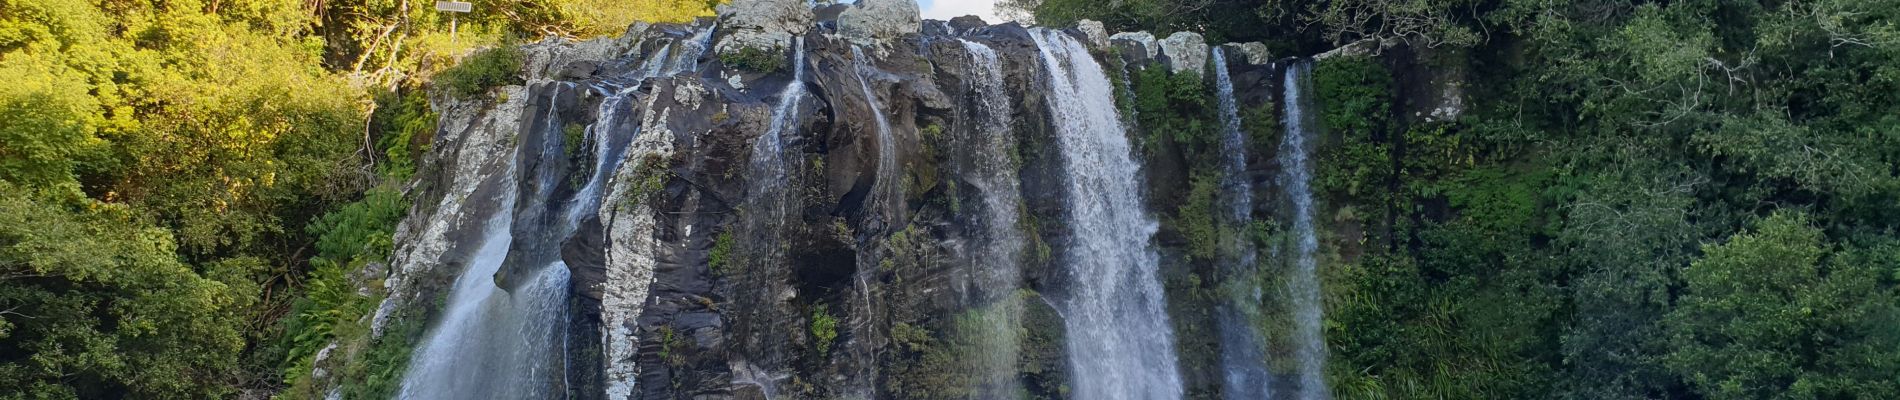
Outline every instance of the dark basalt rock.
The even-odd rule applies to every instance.
[[[1060,292],[1062,249],[1072,233],[1064,223],[1066,173],[1056,141],[1042,57],[1028,29],[1016,23],[989,25],[973,16],[927,22],[923,32],[869,45],[830,35],[804,34],[806,79],[794,83],[791,68],[768,73],[737,70],[710,50],[691,63],[696,69],[641,80],[655,55],[674,49],[709,24],[635,26],[626,37],[579,43],[552,42],[531,45],[525,86],[506,89],[508,100],[483,102],[436,101],[447,122],[412,191],[419,205],[398,236],[411,271],[399,292],[407,299],[439,293],[470,256],[483,221],[458,220],[439,238],[422,238],[427,219],[486,214],[501,185],[467,183],[469,175],[497,171],[512,157],[521,183],[516,197],[551,200],[516,204],[515,247],[495,281],[508,289],[531,268],[558,260],[572,271],[567,392],[573,398],[602,398],[617,378],[600,373],[611,364],[636,363],[631,396],[644,399],[892,398],[893,365],[919,362],[891,337],[898,324],[946,333],[957,315],[981,305],[959,287],[967,286],[976,227],[958,206],[981,201],[968,171],[984,149],[967,141],[981,133],[969,111],[982,102],[969,83],[978,68],[958,40],[980,42],[997,52],[1012,120],[1013,158],[1019,162],[1023,228],[1029,235],[1020,287],[1037,292]],[[546,244],[564,203],[581,187],[568,179],[544,188],[527,174],[590,176],[596,161],[588,151],[573,151],[571,127],[597,125],[606,96],[626,94],[625,126],[639,135],[610,186],[623,197],[582,218],[572,237],[554,245]],[[1040,295],[1028,294],[1024,363],[1042,372],[1025,375],[1025,390],[1048,399],[1062,397],[1062,323]],[[808,94],[790,108],[795,121],[783,134],[784,177],[751,176],[753,145],[770,128],[778,98],[786,84],[803,84]],[[1273,104],[1279,96],[1278,68],[1228,58],[1239,102],[1248,108]],[[1187,181],[1186,160],[1151,160],[1144,170],[1158,204]],[[762,184],[783,188],[786,218],[762,222],[751,192]],[[619,322],[602,316],[612,299],[637,295],[637,317]],[[1118,68],[1168,68],[1147,57],[1100,61],[1112,76]],[[815,10],[820,33],[850,6],[832,5]],[[904,188],[900,201],[881,202],[871,194],[880,183]],[[633,341],[635,351],[623,358],[602,352],[601,342]],[[878,171],[881,147],[892,147],[899,171]],[[1164,270],[1189,268],[1179,252],[1164,252]],[[638,245],[642,251],[634,266],[615,252]],[[872,105],[890,122],[888,136],[879,135]],[[426,275],[412,265],[427,262],[445,265]],[[1271,153],[1254,155],[1256,166],[1270,164]],[[835,317],[833,333],[813,323]],[[855,59],[854,44],[870,59]],[[394,275],[405,276],[399,256]],[[1273,175],[1260,166],[1261,181]]]

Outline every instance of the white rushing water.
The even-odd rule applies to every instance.
[[[514,238],[512,233],[516,200],[513,178],[503,178],[503,197],[495,208],[497,212],[486,228],[481,246],[455,283],[438,323],[418,346],[402,384],[398,397],[404,399],[475,398],[502,398],[525,399],[545,398],[560,390],[564,355],[560,350],[566,311],[569,274],[564,265],[554,265],[534,271],[523,286],[512,293],[501,290],[492,277],[503,266]],[[515,171],[512,166],[505,173],[512,177]]]
[[[462,398],[536,399],[553,397],[566,391],[568,306],[571,279],[569,267],[560,259],[559,248],[574,235],[587,217],[599,214],[604,187],[619,165],[636,129],[623,124],[623,115],[631,110],[632,89],[623,90],[601,102],[598,122],[589,127],[585,139],[593,163],[588,170],[564,168],[556,160],[568,158],[566,138],[554,110],[559,94],[578,85],[557,82],[553,88],[539,142],[524,142],[508,171],[502,189],[506,196],[484,236],[482,247],[457,279],[440,321],[417,350],[398,396],[405,399]],[[498,286],[496,275],[511,262],[532,267],[511,292]],[[584,173],[586,180],[573,196],[562,201],[552,198],[557,188],[570,182],[569,175]],[[526,199],[516,199],[517,185],[530,182],[532,191]],[[536,167],[528,174],[518,174],[523,161]],[[515,176],[526,176],[531,182],[518,181]],[[540,144],[531,149],[526,143]]]
[[[633,89],[626,89],[603,100],[598,109],[598,121],[587,129],[588,141],[594,145],[592,155],[596,163],[591,174],[583,187],[570,199],[564,221],[564,234],[572,234],[587,216],[596,215],[600,207],[604,188],[608,180],[617,170],[633,137],[639,132],[628,124],[623,126],[624,115],[632,110]]]
[[[1294,316],[1293,342],[1298,363],[1300,398],[1306,400],[1321,400],[1331,398],[1323,375],[1326,352],[1322,329],[1322,307],[1316,267],[1318,246],[1313,217],[1313,197],[1310,191],[1311,167],[1307,151],[1312,116],[1307,114],[1306,89],[1310,83],[1310,62],[1295,62],[1285,71],[1284,97],[1285,133],[1278,157],[1283,170],[1282,185],[1292,209],[1292,223],[1294,267],[1289,280],[1289,296]]]
[[[873,192],[873,204],[879,204],[891,219],[887,224],[901,224],[904,219],[902,215],[904,190],[901,173],[896,160],[896,147],[889,122],[874,92],[870,89],[869,80],[877,73],[860,46],[853,45],[852,52],[857,79],[877,130],[877,178],[874,183]]]
[[[1224,398],[1232,400],[1264,399],[1271,395],[1270,376],[1265,363],[1265,344],[1252,322],[1258,314],[1259,293],[1256,289],[1256,248],[1243,234],[1226,234],[1222,239],[1228,242],[1231,253],[1222,255],[1221,282],[1222,302],[1215,311],[1219,334]],[[1245,232],[1252,220],[1252,184],[1247,178],[1247,157],[1246,134],[1241,125],[1231,77],[1228,69],[1224,52],[1220,47],[1215,47],[1211,54],[1216,80],[1217,98],[1224,130],[1220,142],[1222,154],[1222,201],[1225,214],[1219,222],[1229,227],[1228,232]]]
[[[672,46],[681,48],[661,72],[664,75],[672,75],[684,72],[698,72],[698,60],[704,55],[705,51],[712,47],[712,38],[718,26],[716,22],[704,28],[697,28],[694,36],[679,42]]]
[[[750,221],[762,221],[772,226],[768,229],[776,229],[786,214],[782,193],[787,174],[784,144],[785,129],[797,123],[797,106],[806,94],[805,82],[805,46],[803,37],[794,37],[793,78],[778,95],[778,102],[775,106],[768,130],[754,141],[749,166],[751,192],[747,195],[756,211],[762,209],[769,218],[749,218]]]
[[[1080,41],[1060,32],[1039,28],[1032,31],[1049,79],[1048,103],[1067,175],[1065,190],[1069,203],[1065,219],[1072,233],[1066,252],[1066,289],[1055,302],[1065,322],[1074,398],[1105,400],[1165,400],[1181,398],[1184,392],[1175,355],[1173,334],[1157,272],[1158,258],[1151,241],[1159,226],[1143,209],[1140,168],[1132,157],[1130,144],[1114,105],[1110,80]]]
[[[1011,131],[1013,123],[1009,94],[1005,92],[1003,72],[996,51],[981,43],[958,39],[974,64],[968,83],[979,107],[971,111],[977,123],[966,134],[977,150],[967,176],[982,196],[980,219],[982,233],[970,261],[973,271],[971,279],[974,302],[988,309],[980,315],[976,332],[968,332],[983,351],[970,357],[969,370],[977,373],[977,398],[990,399],[1015,398],[1020,389],[1017,377],[1022,306],[1016,292],[1022,276],[1021,263],[1025,238],[1019,226],[1022,199],[1017,170],[1011,158],[1015,138]]]
[[[808,93],[805,82],[807,65],[804,37],[793,37],[793,78],[778,95],[767,131],[754,140],[747,170],[748,183],[740,229],[746,238],[738,244],[751,259],[742,262],[764,264],[783,262],[785,249],[781,235],[787,219],[790,196],[786,193],[788,174],[788,161],[785,144],[789,134],[794,133],[799,121],[799,104]],[[770,359],[767,355],[749,354],[732,360],[733,383],[754,386],[769,400],[776,398],[778,377],[781,373],[777,366],[752,364],[745,360],[754,357]]]

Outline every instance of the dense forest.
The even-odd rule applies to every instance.
[[[1357,262],[1325,270],[1330,379],[1341,398],[1708,398],[1873,399],[1900,397],[1900,177],[1900,5],[1882,0],[1728,1],[1367,0],[1319,1],[1015,0],[1004,4],[1056,27],[1082,18],[1104,21],[1112,30],[1205,31],[1213,40],[1261,40],[1281,54],[1303,55],[1359,40],[1399,41],[1438,55],[1428,63],[1465,66],[1469,111],[1458,120],[1410,124],[1392,113],[1395,93],[1410,72],[1371,62],[1323,61],[1314,69],[1326,127],[1340,141],[1321,159],[1315,188],[1367,233]]]
[[[1355,42],[1423,54],[1425,67],[1463,70],[1466,111],[1455,120],[1423,121],[1400,113],[1415,67],[1360,57],[1319,60],[1312,74],[1327,141],[1316,156],[1314,189],[1325,205],[1328,230],[1363,233],[1324,260],[1326,376],[1338,398],[1793,399],[1900,399],[1900,3],[1892,0],[1733,1],[1547,0],[1001,0],[999,11],[1039,25],[1064,27],[1085,19],[1103,22],[1112,31],[1199,32],[1211,43],[1258,41],[1277,56],[1309,56]],[[367,270],[387,269],[395,227],[412,205],[405,191],[436,129],[428,91],[472,94],[519,79],[521,42],[621,34],[634,21],[679,22],[712,15],[717,0],[482,0],[453,23],[428,2],[405,0],[0,0],[0,167],[0,398],[316,398],[311,362],[322,352],[350,352],[345,398],[389,397],[414,343],[369,339],[366,317],[381,299],[359,289]],[[1174,93],[1160,74],[1134,77],[1145,134],[1205,140],[1217,124],[1200,86]],[[1165,211],[1169,226],[1209,210]],[[1192,192],[1211,197],[1212,183],[1196,179]]]

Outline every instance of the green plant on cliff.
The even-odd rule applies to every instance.
[[[724,274],[728,273],[729,264],[735,242],[732,232],[728,231],[726,232],[721,232],[715,239],[714,245],[710,251],[708,257],[708,267],[715,274]]]
[[[788,64],[781,49],[763,49],[752,47],[747,47],[736,50],[719,54],[719,60],[725,65],[745,71],[763,74],[770,74],[778,72],[786,68]]]
[[[378,173],[394,180],[406,180],[414,173],[422,157],[428,150],[439,116],[431,109],[422,90],[411,90],[404,93],[386,92],[376,95],[376,108],[369,118],[372,130],[383,133],[376,143],[383,158]]]
[[[520,76],[524,56],[518,47],[510,45],[501,45],[471,54],[452,67],[437,73],[434,78],[436,85],[447,88],[452,94],[461,97],[471,97],[479,95],[494,87],[522,83]]]
[[[1318,124],[1338,140],[1327,144],[1333,149],[1323,152],[1315,164],[1315,189],[1341,194],[1360,203],[1383,204],[1394,195],[1385,191],[1393,166],[1387,122],[1391,114],[1393,86],[1388,70],[1370,57],[1344,57],[1324,60],[1315,64],[1312,71],[1313,103],[1324,106],[1308,124]]]
[[[929,329],[907,323],[898,323],[891,328],[891,339],[898,353],[891,357],[899,359],[891,363],[891,381],[888,385],[893,395],[913,399],[962,399],[970,396],[975,384],[971,372],[962,368],[964,358],[979,356],[975,353],[981,350],[953,340],[945,340]]]
[[[1190,256],[1197,260],[1212,262],[1219,256],[1220,242],[1223,230],[1217,217],[1215,199],[1220,189],[1219,184],[1221,179],[1210,174],[1197,174],[1191,178],[1190,189],[1177,208],[1171,224],[1188,239],[1187,251]]]
[[[344,383],[341,387],[346,398],[392,398],[399,389],[415,347],[422,338],[424,323],[414,316],[403,318],[392,317],[392,321],[381,337],[369,340],[354,361],[345,365],[340,373]]]
[[[819,304],[811,307],[808,331],[814,343],[814,349],[821,358],[828,357],[833,343],[838,335],[837,329],[838,319],[830,313],[828,304]]]
[[[1134,107],[1139,117],[1139,127],[1144,136],[1141,141],[1141,148],[1150,162],[1163,162],[1176,156],[1192,165],[1210,164],[1216,161],[1220,125],[1213,102],[1211,88],[1197,73],[1171,74],[1164,68],[1147,68],[1133,74]]]

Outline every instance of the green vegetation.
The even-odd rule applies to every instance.
[[[376,0],[293,1],[265,0],[106,1],[12,0],[0,4],[0,111],[0,236],[0,385],[10,398],[227,398],[256,393],[312,399],[338,384],[347,398],[388,398],[422,327],[422,310],[403,310],[379,338],[369,339],[366,317],[380,300],[395,225],[412,202],[400,194],[432,142],[437,118],[423,89],[436,76],[447,89],[465,95],[515,78],[521,55],[501,39],[565,33],[618,33],[634,18],[675,20],[709,13],[705,0],[611,2],[640,8],[640,13],[615,13],[612,20],[582,18],[582,11],[605,10],[590,0],[539,0],[479,5],[460,19],[459,37],[451,41],[447,16],[417,2]],[[437,73],[474,49],[492,47],[443,75]],[[314,356],[332,343],[337,346],[322,363]],[[323,383],[310,376],[318,366],[329,372]]]
[[[894,347],[886,356],[887,387],[894,396],[910,399],[962,399],[979,394],[979,386],[989,382],[1021,382],[1022,398],[1033,399],[1059,398],[1066,394],[1064,370],[1066,361],[1062,336],[1062,322],[1034,291],[1025,289],[990,304],[954,313],[946,317],[939,316],[895,324],[889,333]],[[993,329],[1007,327],[1018,329],[1017,349],[998,349]],[[1015,359],[991,360],[1015,364],[1014,370],[985,370],[978,359],[1013,354]]]
[[[1320,198],[1330,383],[1341,398],[1892,398],[1900,279],[1893,274],[1895,230],[1900,224],[1900,98],[1900,31],[1890,23],[1900,11],[1881,1],[1741,2],[1476,2],[1460,0],[1235,1],[1160,1],[1009,0],[1003,3],[1050,25],[1095,18],[1114,30],[1205,30],[1211,42],[1263,40],[1275,54],[1308,55],[1364,39],[1399,39],[1413,50],[1323,60],[1314,67],[1311,110],[1324,135],[1317,142],[1314,188]],[[1167,113],[1193,115],[1154,76],[1135,75],[1146,166],[1177,182],[1194,175],[1196,157],[1181,132],[1198,132]],[[1463,71],[1465,113],[1454,121],[1426,121],[1432,87],[1419,72]],[[1242,109],[1258,154],[1274,154],[1279,132],[1276,112]],[[1201,243],[1197,218],[1165,218],[1160,243],[1190,249]],[[1204,287],[1182,275],[1171,275],[1169,298],[1197,296]],[[1151,189],[1168,200],[1193,191],[1185,184],[1152,181]],[[1280,305],[1270,298],[1263,305],[1262,325],[1270,328]],[[1183,361],[1197,357],[1191,338],[1182,334]],[[1194,206],[1170,202],[1166,208],[1191,217]],[[1393,64],[1416,54],[1419,65]],[[1185,168],[1169,165],[1178,150]]]
[[[814,343],[814,347],[820,358],[827,357],[833,343],[838,336],[837,327],[838,321],[836,317],[830,314],[828,304],[819,304],[812,307],[810,311],[809,332]]]
[[[317,255],[309,260],[312,270],[306,281],[304,296],[293,301],[291,311],[284,321],[284,336],[286,352],[285,382],[292,388],[286,395],[308,398],[322,398],[321,390],[308,374],[314,369],[316,353],[335,343],[339,351],[331,355],[363,360],[342,376],[344,387],[352,391],[363,390],[388,396],[402,367],[406,366],[408,346],[403,336],[387,335],[371,340],[367,318],[380,301],[383,288],[380,281],[360,282],[359,274],[372,263],[385,264],[394,248],[392,234],[410,205],[393,189],[378,188],[367,192],[364,198],[318,218],[307,227],[307,232],[316,238]],[[360,294],[356,288],[363,284],[371,289],[371,295]]]
[[[1215,261],[1221,230],[1216,224],[1215,198],[1219,189],[1219,178],[1208,174],[1200,174],[1191,178],[1190,189],[1181,200],[1181,204],[1175,213],[1176,217],[1170,224],[1178,228],[1188,240],[1187,250],[1190,257],[1203,261]]]
[[[1212,89],[1196,74],[1171,74],[1162,68],[1148,68],[1134,74],[1135,109],[1139,118],[1139,127],[1144,135],[1141,145],[1150,160],[1160,160],[1171,157],[1177,157],[1198,162],[1197,167],[1214,168],[1217,161],[1218,141],[1221,125],[1213,102]]]
[[[965,340],[947,340],[928,329],[901,322],[891,328],[891,339],[902,360],[892,364],[891,382],[887,384],[893,396],[914,399],[964,399],[972,395],[976,380],[971,371],[963,367],[963,360],[980,356],[976,353],[982,350]],[[957,339],[963,339],[955,335],[947,335]]]
[[[195,268],[179,261],[170,233],[140,221],[131,208],[78,198],[38,200],[29,190],[0,181],[0,242],[7,250],[0,253],[0,299],[6,319],[0,321],[0,344],[12,354],[32,354],[31,358],[8,357],[0,367],[0,383],[17,394],[53,398],[132,396],[158,398],[181,397],[214,397],[229,394],[219,383],[226,378],[221,373],[234,367],[245,340],[238,321],[255,301],[259,287],[248,278],[262,267],[262,260],[247,258],[229,259]]]
[[[632,204],[655,201],[658,195],[664,191],[667,183],[673,176],[670,167],[671,160],[657,154],[649,154],[640,160],[633,174],[634,182],[638,182],[627,197],[626,201]]]
[[[503,45],[474,53],[455,66],[440,72],[436,75],[436,83],[458,96],[465,97],[477,96],[495,87],[499,86],[522,83],[520,76],[523,61],[521,51],[516,46]]]
[[[787,67],[789,62],[785,58],[782,49],[764,49],[748,47],[731,52],[720,54],[719,58],[723,64],[732,67],[745,71],[763,74],[770,74],[778,72]]]
[[[402,375],[408,366],[412,352],[423,334],[424,322],[413,316],[397,319],[383,336],[368,340],[365,349],[342,368],[340,380],[345,398],[380,398],[393,397],[401,387]],[[316,393],[286,392],[286,396],[304,396],[308,398],[322,398]]]
[[[1891,378],[1900,368],[1900,334],[1893,329],[1900,313],[1891,296],[1864,297],[1859,295],[1880,292],[1883,267],[1891,267],[1900,257],[1892,239],[1880,239],[1879,247],[1835,249],[1805,215],[1797,212],[1778,212],[1755,223],[1752,230],[1734,235],[1724,243],[1703,246],[1704,256],[1684,270],[1685,296],[1663,319],[1664,333],[1673,350],[1661,360],[1668,369],[1688,377],[1689,384],[1700,391],[1724,398],[1811,398],[1844,397],[1882,398],[1900,395],[1900,383]],[[1815,338],[1827,338],[1816,347]]]
[[[735,240],[730,231],[722,232],[716,237],[714,245],[709,254],[709,259],[708,263],[710,270],[716,274],[723,274],[727,272],[731,257]]]

